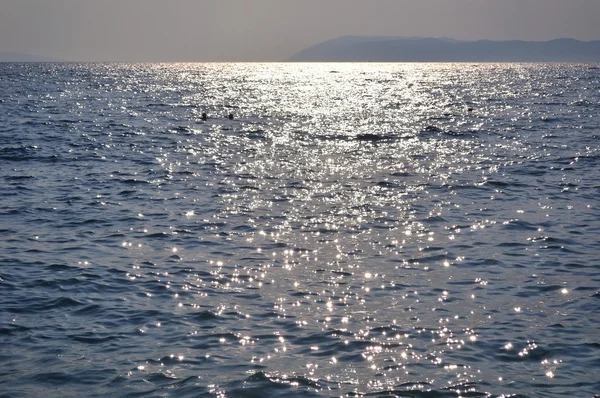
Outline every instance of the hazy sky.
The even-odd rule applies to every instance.
[[[449,37],[460,39],[502,39],[545,40],[567,37],[583,40],[600,40],[600,0],[0,0],[0,50],[59,57],[70,60],[107,61],[150,61],[173,60],[190,61],[283,60],[307,46],[343,35],[367,35]]]

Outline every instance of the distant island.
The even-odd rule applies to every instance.
[[[488,40],[464,41],[446,38],[369,36],[342,36],[304,49],[285,61],[292,62],[565,62],[600,63],[600,41],[583,41],[565,38],[546,41],[500,41]],[[0,52],[0,62],[70,62],[64,59],[14,52]]]
[[[15,52],[0,52],[0,62],[65,62],[65,60],[50,57],[46,57],[34,55]]]
[[[541,42],[529,41],[495,41],[489,40],[465,41],[443,38],[351,36],[344,36],[309,47],[292,56],[288,61],[295,62],[600,62],[600,41],[582,41],[571,39],[559,39]]]

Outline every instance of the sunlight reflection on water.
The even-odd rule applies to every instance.
[[[534,397],[536,388],[555,389],[547,396],[560,396],[561,385],[577,385],[593,391],[592,370],[598,356],[588,343],[599,326],[589,294],[600,280],[594,262],[598,247],[595,203],[598,145],[589,135],[600,126],[593,108],[567,106],[581,100],[597,105],[597,91],[579,99],[599,82],[584,66],[487,64],[178,64],[118,65],[46,65],[56,78],[37,89],[61,89],[46,99],[44,138],[25,128],[23,139],[44,140],[39,148],[25,147],[20,156],[34,152],[27,173],[37,176],[27,188],[37,190],[26,198],[10,178],[20,165],[1,174],[11,184],[5,216],[13,209],[26,221],[16,224],[18,240],[0,245],[3,258],[31,259],[17,248],[33,245],[22,237],[35,236],[35,249],[46,256],[35,286],[38,292],[23,304],[11,292],[2,303],[15,310],[15,323],[54,339],[53,324],[72,337],[57,337],[57,346],[75,343],[94,368],[107,368],[112,382],[136,393],[180,382],[173,394],[192,395],[201,391],[233,396],[256,385],[268,396],[283,385],[295,393],[340,394],[379,393],[495,396],[523,393]],[[32,320],[49,297],[54,311],[37,327]],[[47,358],[36,344],[20,340],[17,345]],[[12,364],[22,376],[29,365]],[[23,201],[37,211],[21,210]],[[74,361],[67,367],[77,375]],[[0,154],[12,162],[4,148]]]

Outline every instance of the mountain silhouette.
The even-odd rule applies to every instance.
[[[405,38],[369,36],[343,36],[310,47],[292,56],[288,61],[299,62],[600,62],[600,41],[582,41],[571,39],[558,39],[544,42],[524,41],[494,41],[490,40],[462,41],[446,38],[429,38],[411,37]]]

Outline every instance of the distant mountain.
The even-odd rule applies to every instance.
[[[65,60],[60,59],[56,58],[39,56],[14,52],[0,52],[0,62],[65,62]]]
[[[489,40],[469,41],[462,41],[446,38],[410,38],[365,36],[344,36],[321,43],[301,51],[288,60],[295,62],[600,62],[600,41],[585,42],[572,39],[558,39],[544,42],[522,41],[493,41]]]

